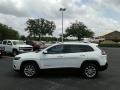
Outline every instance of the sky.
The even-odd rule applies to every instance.
[[[66,28],[77,20],[78,21],[82,22],[90,29],[94,32],[95,32],[95,36],[99,36],[113,31],[116,30],[120,31],[120,9],[119,11],[120,5],[120,0],[0,0],[0,23],[6,24],[7,25],[18,31],[21,35],[28,35],[28,33],[24,30],[26,27],[26,21],[30,18],[44,18],[48,20],[54,21],[56,25],[56,29],[52,35],[57,37],[61,32],[61,13],[59,10],[62,6],[62,8],[66,8],[66,10],[64,13],[64,32]]]

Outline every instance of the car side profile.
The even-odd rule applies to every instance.
[[[24,41],[18,40],[3,40],[1,44],[0,45],[1,48],[4,48],[4,53],[11,54],[14,56],[15,56],[20,53],[28,52],[33,51],[33,50],[32,46],[28,45],[25,44]]]
[[[65,43],[61,43],[53,44],[53,45],[48,47],[41,51],[37,52],[24,53],[16,56],[15,57],[13,61],[13,69],[16,71],[20,71],[24,76],[28,77],[32,77],[38,74],[40,69],[44,69],[61,68],[78,68],[80,69],[80,73],[86,78],[95,78],[97,76],[98,72],[99,71],[103,71],[107,69],[108,64],[107,59],[107,54],[106,56],[105,52],[98,48],[97,44],[89,43],[71,42],[63,42]]]

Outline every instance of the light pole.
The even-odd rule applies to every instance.
[[[66,8],[61,8],[59,9],[62,13],[62,43],[63,41],[63,12],[66,11]]]

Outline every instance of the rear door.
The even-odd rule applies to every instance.
[[[81,64],[83,61],[83,60],[87,59],[87,54],[89,54],[90,49],[89,52],[86,48],[89,46],[85,45],[64,45],[63,48],[63,55],[62,55],[64,59],[63,63],[64,61],[64,66],[67,67],[72,67],[79,68]],[[91,50],[93,50],[92,48]]]

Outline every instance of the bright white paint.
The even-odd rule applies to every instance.
[[[12,67],[16,70],[20,70],[21,63],[24,61],[31,60],[35,61],[39,65],[40,69],[55,68],[65,68],[63,67],[72,68],[80,68],[80,67],[83,62],[83,61],[88,60],[96,60],[101,66],[106,64],[107,62],[107,55],[102,55],[101,51],[97,46],[97,44],[90,43],[86,43],[70,42],[65,42],[61,44],[63,44],[72,45],[70,44],[75,45],[88,45],[90,46],[95,50],[91,52],[85,52],[73,53],[57,54],[44,54],[44,52],[45,52],[50,48],[57,45],[59,45],[62,43],[58,43],[48,47],[45,49],[39,52],[33,52],[21,54],[16,56],[16,57],[14,58],[19,57],[21,58],[18,60],[13,60],[13,65],[16,67]]]
[[[27,52],[19,48],[25,48],[23,49],[31,48],[31,52],[32,50],[32,46],[24,44],[25,43],[21,44],[16,44],[15,46],[13,42],[15,42],[13,41],[19,42],[19,40],[3,40],[2,45],[1,43],[0,47],[4,47],[6,53],[13,53],[13,49],[17,50],[18,54],[19,53]],[[7,41],[6,45],[3,44],[4,41]],[[10,41],[11,45],[8,45],[8,41]]]

